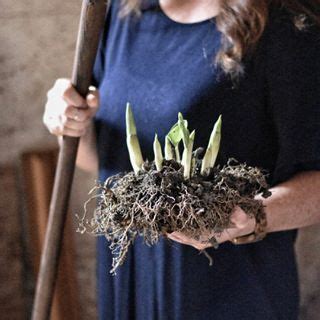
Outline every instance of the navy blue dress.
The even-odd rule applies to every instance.
[[[118,8],[113,4],[107,18],[95,67],[95,80],[99,87],[101,96],[101,106],[96,118],[101,181],[118,172],[131,169],[125,141],[125,106],[128,101],[132,104],[144,157],[153,160],[152,143],[156,131],[163,145],[165,134],[176,121],[179,110],[189,121],[189,126],[196,130],[196,146],[206,146],[213,124],[221,113],[223,118],[222,143],[218,161],[222,165],[231,157],[269,171],[269,183],[274,185],[288,179],[298,171],[320,169],[320,44],[319,31],[315,27],[303,32],[296,30],[287,14],[279,12],[273,16],[259,45],[253,55],[245,60],[245,75],[235,84],[215,66],[213,61],[220,44],[220,35],[213,20],[189,24],[177,23],[168,18],[160,9],[157,1],[150,1],[143,8],[141,18],[131,17],[120,19],[117,14]],[[156,319],[195,320],[209,319],[220,320],[297,320],[299,298],[296,266],[294,252],[295,231],[270,233],[266,239],[258,243],[240,246],[224,243],[217,250],[207,249],[214,260],[213,267],[209,266],[207,258],[195,249],[162,239],[156,246],[147,247],[139,237],[130,250],[125,264],[118,269],[116,276],[110,276],[112,257],[106,241],[102,236],[98,241],[98,294],[99,318],[105,320],[123,320],[127,319],[148,320]]]

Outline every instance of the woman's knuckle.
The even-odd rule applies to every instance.
[[[62,117],[61,120],[61,124],[64,128],[65,127],[69,124],[69,119],[66,117]]]
[[[73,87],[70,85],[72,84],[68,85],[65,89],[62,94],[62,96],[66,101],[66,99],[70,99],[70,98],[72,95]]]
[[[67,117],[71,117],[74,111],[74,107],[70,105],[69,106],[68,104],[64,110],[63,115]]]
[[[90,120],[91,120],[93,116],[91,112],[87,111],[84,116],[84,120],[88,122],[90,122]]]
[[[85,111],[80,108],[75,107],[73,110],[73,115],[77,117],[78,119],[79,120],[84,118],[85,112]]]

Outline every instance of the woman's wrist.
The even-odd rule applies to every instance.
[[[79,149],[78,150],[77,161],[76,163],[78,167],[86,171],[93,172],[97,173],[98,167],[98,159],[96,143],[96,137],[94,124],[93,119],[84,135],[80,137]]]
[[[236,245],[245,244],[257,242],[264,239],[267,233],[267,225],[266,214],[262,211],[254,218],[253,219],[255,220],[255,224],[253,228],[251,228],[251,232],[249,232],[243,235],[241,235],[232,239],[231,242]]]

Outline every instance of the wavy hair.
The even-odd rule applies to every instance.
[[[217,55],[216,60],[217,64],[221,66],[224,71],[234,77],[239,76],[243,71],[242,61],[244,57],[254,50],[265,29],[271,10],[275,8],[285,9],[292,17],[293,22],[298,29],[302,30],[311,24],[316,24],[320,26],[320,0],[220,0],[221,4],[220,12],[216,19],[217,28],[222,33],[221,47]],[[134,13],[139,14],[139,10],[142,0],[122,0],[123,7],[122,12],[123,15]]]

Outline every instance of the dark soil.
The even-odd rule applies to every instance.
[[[153,163],[146,162],[142,171],[137,175],[131,172],[110,177],[105,183],[94,188],[98,193],[89,200],[98,199],[98,204],[91,218],[87,217],[87,209],[84,216],[80,221],[80,228],[82,232],[88,231],[97,235],[105,235],[110,242],[110,248],[114,256],[111,273],[115,273],[116,269],[124,262],[128,249],[137,235],[142,235],[147,246],[155,244],[161,236],[174,231],[180,231],[196,239],[209,230],[213,230],[218,233],[231,226],[230,221],[230,215],[235,206],[239,206],[250,216],[257,216],[263,209],[262,201],[254,200],[255,195],[262,192],[265,197],[270,196],[264,173],[257,168],[238,163],[234,160],[230,160],[227,165],[221,168],[215,166],[206,177],[199,175],[200,161],[196,160],[191,180],[184,180],[183,169],[179,163],[172,160],[164,162],[163,168],[159,173]]]

